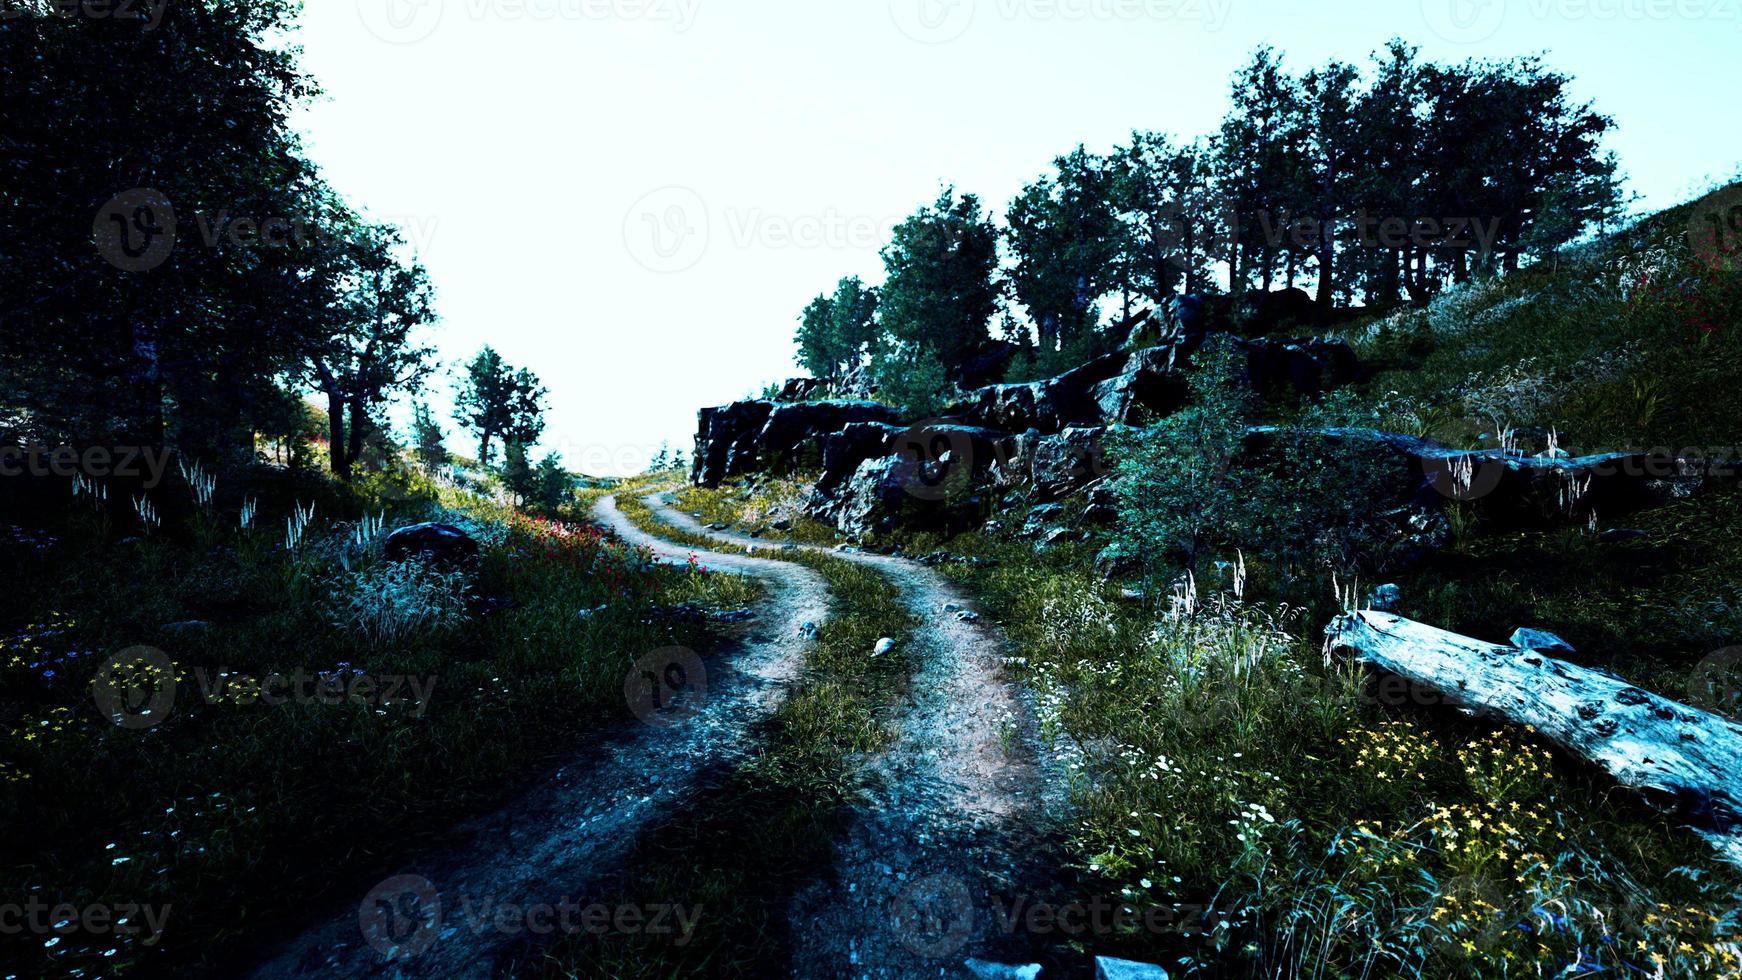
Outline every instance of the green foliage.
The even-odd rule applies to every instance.
[[[415,402],[412,429],[412,441],[419,462],[427,472],[433,473],[449,462],[442,431],[426,402]]]
[[[1069,343],[1093,329],[1098,315],[1097,300],[1118,281],[1117,262],[1120,227],[1113,209],[1115,168],[1107,159],[1090,154],[1082,146],[1055,161],[1056,176],[1048,175],[1025,187],[1006,212],[1006,242],[1017,263],[1009,275],[1016,297],[1025,304],[1036,327],[1039,348],[1043,354],[1058,350],[1061,343]]]
[[[974,194],[957,197],[953,188],[946,188],[932,205],[922,208],[896,227],[891,243],[882,250],[887,279],[880,292],[880,324],[902,353],[897,356],[923,368],[934,362],[942,365],[946,373],[960,366],[971,352],[986,341],[988,325],[997,309],[998,288],[994,281],[999,235]]]
[[[872,363],[873,374],[878,380],[878,399],[901,408],[914,418],[930,418],[939,414],[957,392],[950,381],[948,368],[939,356],[922,347],[895,344],[877,354]]]
[[[803,312],[795,341],[799,347],[799,362],[814,378],[836,379],[863,363],[864,357],[879,348],[879,328],[875,318],[878,302],[877,290],[866,288],[858,276],[841,279],[834,294],[818,296]]]
[[[487,344],[466,367],[456,399],[454,418],[463,426],[476,433],[479,439],[479,461],[486,466],[490,463],[492,441],[499,436],[506,442],[520,442],[523,446],[536,443],[544,429],[542,402],[548,392],[529,369],[513,369]]]

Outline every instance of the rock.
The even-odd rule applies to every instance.
[[[1243,296],[1237,316],[1238,325],[1242,333],[1251,336],[1260,336],[1288,329],[1299,331],[1317,326],[1319,310],[1311,295],[1296,286],[1273,291],[1254,290]]]
[[[1121,589],[1121,598],[1126,601],[1137,602],[1148,600],[1148,593],[1139,587],[1127,586]]]
[[[1555,656],[1568,656],[1576,652],[1571,644],[1557,635],[1546,631],[1529,628],[1518,628],[1510,638],[1511,645],[1520,650],[1538,652]]]
[[[592,608],[584,608],[577,611],[576,618],[580,620],[585,620],[590,619],[608,610],[609,604],[602,604]]]
[[[964,607],[957,603],[953,602],[946,602],[943,607],[944,614],[952,614],[961,611]]]
[[[1083,522],[1096,526],[1110,526],[1117,522],[1119,514],[1118,494],[1104,482],[1090,489],[1088,496],[1088,504],[1082,516]]]
[[[755,618],[756,612],[748,608],[728,611],[721,611],[713,613],[710,618],[716,622],[727,623],[734,623],[747,621]]]
[[[873,653],[873,657],[880,657],[889,653],[894,649],[896,644],[894,639],[886,637],[878,640],[874,648]]]
[[[1053,503],[1038,505],[1030,511],[1022,529],[1022,535],[1026,537],[1033,537],[1043,532],[1048,525],[1053,523],[1062,516],[1064,509],[1063,504]]]
[[[707,529],[711,531],[725,531],[729,529],[729,525],[728,524],[716,522],[707,525]]]
[[[979,614],[970,610],[963,610],[956,613],[955,618],[959,621],[969,624],[974,624],[980,622],[982,618]]]
[[[187,620],[163,624],[162,629],[165,633],[181,634],[196,634],[208,632],[212,624],[202,620]]]
[[[806,450],[818,445],[820,438],[858,422],[896,423],[901,419],[898,412],[889,406],[867,401],[811,401],[795,403],[753,400],[700,410],[691,480],[698,486],[716,487],[727,478],[763,470],[778,470],[797,465]]]
[[[831,499],[816,491],[806,506],[816,518],[832,524],[845,535],[859,540],[904,528],[956,532],[975,525],[982,516],[983,502],[973,496],[953,492],[949,484],[939,485],[934,467],[905,457],[895,456],[865,461]]]
[[[971,958],[966,960],[964,965],[969,974],[979,980],[1036,980],[1041,974],[1042,967],[1036,963],[1018,966],[998,963]]]
[[[1642,529],[1624,528],[1613,528],[1601,532],[1598,537],[1599,541],[1603,543],[1617,543],[1645,539],[1649,537],[1649,532]]]
[[[384,556],[391,561],[419,560],[439,564],[455,564],[475,560],[479,553],[479,546],[476,540],[459,528],[439,523],[422,523],[398,529],[388,535],[384,543]]]
[[[822,395],[829,388],[829,381],[811,378],[795,378],[787,380],[781,389],[773,396],[772,400],[779,403],[794,403],[810,401]]]
[[[1395,584],[1383,584],[1374,589],[1365,599],[1365,607],[1375,611],[1397,613],[1402,600],[1402,589]]]
[[[1161,966],[1101,956],[1095,958],[1096,972],[1096,980],[1167,980],[1168,974]]]
[[[1068,428],[1059,434],[1041,437],[1033,454],[1031,476],[1036,497],[1044,501],[1055,501],[1107,476],[1111,469],[1104,455],[1104,444],[1108,429],[1104,427]]]
[[[1141,563],[1136,556],[1127,554],[1117,545],[1109,545],[1099,552],[1094,563],[1094,572],[1101,578],[1112,580],[1128,578],[1137,574],[1142,570]]]
[[[771,528],[774,531],[783,533],[792,531],[794,526],[793,521],[783,518],[772,523]]]
[[[811,621],[807,621],[800,625],[799,632],[800,636],[806,639],[814,639],[818,632],[818,628],[817,624]]]
[[[1068,540],[1073,535],[1069,528],[1053,528],[1042,535],[1041,539],[1036,547],[1037,551],[1048,550]]]

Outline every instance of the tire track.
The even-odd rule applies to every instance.
[[[289,942],[251,975],[262,980],[321,977],[468,978],[493,976],[527,938],[523,931],[495,927],[489,919],[499,909],[594,901],[598,885],[620,869],[638,831],[673,813],[695,795],[698,774],[710,767],[748,759],[757,748],[749,732],[774,712],[802,670],[809,640],[801,634],[802,623],[823,621],[829,610],[828,587],[814,571],[793,564],[697,550],[668,543],[638,530],[607,496],[596,505],[593,518],[631,544],[652,549],[656,561],[683,564],[692,556],[715,568],[760,579],[769,591],[761,604],[771,628],[724,653],[712,666],[707,698],[684,723],[666,729],[635,723],[561,769],[514,804],[461,826],[466,843],[450,852],[411,862],[382,895],[371,891]]]
[[[1007,643],[994,627],[978,619],[968,595],[933,569],[906,559],[802,545],[786,545],[875,568],[894,583],[920,624],[904,652],[916,666],[909,700],[898,708],[896,742],[869,762],[872,802],[857,813],[850,832],[837,845],[833,875],[802,893],[793,904],[793,975],[859,977],[968,976],[962,962],[970,956],[996,960],[1026,957],[1029,943],[1003,927],[991,908],[992,898],[1044,890],[1057,874],[1056,823],[1065,803],[1065,778],[1042,747],[1031,696],[1002,676]],[[686,533],[746,548],[771,551],[771,542],[732,532],[713,531],[671,506],[663,494],[643,498],[658,519]],[[971,622],[944,612],[947,605],[970,612]]]

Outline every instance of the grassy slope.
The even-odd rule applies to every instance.
[[[525,517],[475,498],[422,485],[364,485],[352,493],[309,477],[293,488],[283,476],[258,480],[263,505],[254,531],[236,529],[234,481],[220,480],[218,500],[230,513],[166,518],[164,528],[142,539],[130,514],[101,515],[82,505],[47,517],[55,544],[25,551],[26,563],[1,597],[0,720],[6,727],[0,827],[42,829],[0,842],[0,892],[76,905],[142,903],[171,908],[162,942],[76,933],[9,941],[0,958],[22,976],[52,976],[76,970],[228,971],[232,955],[254,955],[260,939],[330,910],[333,895],[363,894],[404,855],[432,845],[458,820],[509,798],[522,782],[622,717],[622,673],[640,653],[673,643],[706,646],[704,627],[650,616],[654,607],[687,603],[736,608],[757,594],[741,579],[649,567],[641,557],[582,528]],[[468,524],[487,544],[467,592],[497,600],[498,611],[463,613],[442,582],[421,596],[402,587],[368,592],[383,581],[378,542],[357,545],[353,521],[385,508],[389,527],[432,516]],[[205,703],[200,672],[326,671],[347,664],[370,674],[434,678],[427,713],[359,704]],[[179,682],[174,714],[149,732],[120,729],[96,711],[89,686],[101,660],[137,643],[159,647],[175,661]],[[319,500],[315,522],[297,554],[282,551],[283,519],[291,497]],[[363,623],[403,629],[370,637],[345,607],[352,597],[373,612]],[[450,610],[449,622],[413,619],[431,607]],[[170,630],[165,625],[198,619],[207,627]],[[575,613],[603,605],[608,608],[582,622]]]
[[[1734,976],[1742,924],[1742,879],[1713,865],[1703,844],[1601,776],[1532,742],[1529,733],[1496,731],[1441,710],[1382,705],[1340,666],[1325,664],[1316,636],[1331,603],[1304,614],[1207,595],[1196,618],[1171,618],[1165,602],[1128,602],[1088,568],[1104,537],[1041,553],[1007,535],[967,534],[945,541],[922,535],[897,538],[910,555],[939,549],[988,561],[940,566],[979,592],[1013,638],[1027,680],[1042,691],[1061,750],[1078,755],[1080,826],[1074,846],[1084,872],[1137,909],[1171,910],[1170,926],[1091,937],[1083,947],[1163,961],[1183,972],[1285,974],[1330,970],[1476,975],[1552,972],[1568,967],[1687,976]],[[1349,332],[1364,355],[1384,368],[1356,399],[1385,426],[1473,446],[1501,426],[1553,428],[1572,452],[1632,446],[1700,447],[1720,457],[1742,437],[1742,321],[1733,277],[1704,272],[1676,247],[1689,215],[1680,208],[1564,259]],[[1500,533],[1462,515],[1454,548],[1401,577],[1408,613],[1449,628],[1501,640],[1519,624],[1563,631],[1587,658],[1673,696],[1685,696],[1691,665],[1718,647],[1742,641],[1742,560],[1732,543],[1742,517],[1742,493],[1723,490],[1624,520],[1651,533],[1644,541],[1600,543],[1587,531]],[[771,502],[798,496],[798,485],[687,491],[682,503],[708,520],[767,530]],[[1003,524],[1020,527],[1021,500]]]

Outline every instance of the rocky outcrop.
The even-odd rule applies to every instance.
[[[875,423],[853,424],[822,440],[824,471],[806,504],[807,512],[857,538],[884,531],[901,519],[928,526],[960,524],[964,500],[989,483],[1012,482],[1017,476],[1012,467],[1015,440],[1006,433],[934,420],[905,428]]]
[[[480,552],[478,542],[464,531],[454,526],[438,523],[423,523],[400,528],[388,535],[383,544],[384,555],[390,561],[416,560],[436,564],[454,565],[475,560]]]
[[[794,378],[786,381],[782,388],[774,394],[771,400],[778,403],[795,403],[811,401],[822,397],[830,388],[831,382],[822,379],[808,378]]]
[[[964,468],[923,462],[903,454],[864,460],[831,496],[814,495],[807,509],[819,519],[832,523],[840,532],[856,539],[866,539],[901,528],[958,531],[979,523],[983,499],[976,494]]]
[[[899,421],[899,413],[889,406],[867,401],[817,401],[794,403],[753,400],[701,410],[691,480],[699,486],[715,487],[728,477],[764,470],[780,470],[797,464],[803,450],[817,445],[822,438],[857,422],[893,423]]]
[[[1068,428],[1059,434],[1041,437],[1033,453],[1029,473],[1037,499],[1043,501],[1059,500],[1104,478],[1112,471],[1106,453],[1107,427]]]

